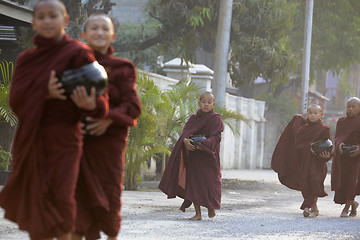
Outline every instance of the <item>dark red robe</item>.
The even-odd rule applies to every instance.
[[[17,223],[20,229],[28,231],[32,239],[56,237],[74,230],[75,226],[76,203],[75,198],[75,189],[82,149],[82,140],[80,120],[83,113],[96,117],[101,117],[105,115],[108,107],[104,97],[98,97],[96,110],[90,112],[81,110],[69,99],[65,101],[57,99],[46,100],[50,71],[54,69],[59,76],[65,70],[82,66],[95,60],[92,50],[85,45],[66,36],[60,41],[48,40],[36,35],[33,40],[37,48],[24,51],[17,59],[16,68],[12,79],[9,102],[11,107],[18,117],[18,124],[12,151],[13,156],[12,171],[0,195],[0,204],[5,210],[5,218]]]
[[[355,196],[360,194],[360,173],[359,175],[360,167],[360,156],[354,157],[349,157],[344,155],[340,155],[338,149],[341,142],[348,145],[360,145],[360,116],[356,117],[343,117],[339,119],[336,126],[335,141],[335,156],[332,163],[331,182],[331,187],[332,191],[335,191],[334,202],[340,204],[345,204],[347,200],[354,200]]]
[[[298,169],[299,167],[295,157],[294,150],[294,143],[295,137],[300,127],[306,124],[306,120],[300,115],[295,115],[286,127],[280,137],[273,153],[271,164],[271,168],[278,173],[278,178],[281,183],[291,189],[300,190],[299,182],[300,178]]]
[[[112,237],[116,236],[120,230],[121,220],[120,212],[121,204],[121,195],[123,184],[124,160],[124,153],[127,142],[126,140],[129,127],[136,125],[136,119],[141,115],[141,105],[135,88],[136,78],[136,70],[134,65],[128,60],[111,56],[114,48],[110,47],[106,55],[96,52],[95,53],[96,58],[100,64],[104,66],[108,74],[109,84],[109,103],[110,109],[107,118],[111,118],[113,122],[102,136],[94,137],[85,137],[77,191],[78,195],[78,205],[77,232],[86,236],[86,239],[98,239],[101,231]]]
[[[181,136],[175,145],[169,159],[158,188],[163,191],[170,198],[174,198],[178,196],[185,199],[180,209],[183,211],[193,203],[212,209],[220,209],[221,201],[221,173],[219,152],[220,150],[221,132],[225,129],[220,115],[212,110],[210,113],[205,113],[200,110],[195,114],[191,115],[184,128]],[[187,152],[183,143],[183,139],[188,138],[193,135],[205,135],[207,139],[202,141],[199,146],[205,150],[196,150],[191,152]]]
[[[320,119],[318,122],[311,122],[307,120],[307,122],[304,126],[300,127],[297,134],[295,138],[294,144],[296,161],[298,162],[299,172],[299,184],[300,190],[303,196],[304,200],[300,208],[302,209],[309,208],[313,207],[316,203],[318,197],[323,197],[328,196],[324,189],[324,181],[326,177],[327,171],[327,167],[326,163],[330,158],[325,160],[311,152],[311,144],[316,141],[330,139],[330,128],[322,123]]]

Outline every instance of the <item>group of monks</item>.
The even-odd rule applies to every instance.
[[[6,218],[17,223],[20,229],[28,232],[31,239],[58,239],[62,240],[79,239],[98,239],[101,231],[108,235],[108,240],[115,240],[120,229],[121,219],[120,212],[124,165],[124,154],[129,127],[135,126],[142,109],[135,89],[136,73],[134,64],[127,60],[112,56],[114,49],[109,45],[115,40],[114,27],[110,18],[102,14],[96,14],[89,17],[80,36],[88,45],[68,37],[64,32],[69,20],[64,4],[59,0],[40,0],[34,7],[32,26],[37,33],[33,40],[36,47],[22,52],[17,59],[15,71],[12,79],[9,103],[18,118],[18,125],[13,144],[12,172],[0,194],[0,205],[5,211]],[[305,218],[319,215],[316,198],[326,196],[324,181],[327,171],[326,164],[333,156],[332,173],[332,188],[335,192],[335,203],[345,204],[341,217],[355,216],[358,203],[354,201],[355,195],[360,193],[359,181],[360,155],[360,100],[352,97],[347,103],[347,116],[338,119],[335,137],[335,151],[316,154],[311,148],[311,144],[317,140],[330,139],[330,129],[320,121],[323,113],[319,105],[309,105],[306,119],[299,115],[294,116],[280,138],[272,159],[272,168],[278,173],[280,182],[292,189],[300,190],[304,198],[302,206]],[[191,220],[202,220],[201,207],[206,207],[210,218],[215,217],[215,210],[220,208],[221,194],[220,141],[224,126],[220,115],[214,111],[215,97],[211,92],[200,95],[198,111],[189,118],[171,154],[159,187],[170,198],[183,197],[182,212],[194,203],[195,215]],[[104,66],[109,78],[109,85],[104,95],[97,95],[94,88],[89,94],[83,86],[78,86],[68,98],[58,77],[66,70],[79,68],[95,61]],[[355,148],[348,157],[341,149],[346,144]],[[89,135],[84,137],[81,121],[84,117],[90,124],[85,126]],[[195,143],[193,136],[202,136],[202,141]]]
[[[326,162],[333,158],[331,170],[331,190],[335,191],[334,202],[337,204],[345,204],[345,205],[339,217],[355,217],[357,213],[358,204],[355,200],[356,195],[360,195],[360,99],[356,97],[352,97],[347,101],[346,108],[346,116],[339,118],[336,125],[336,130],[334,140],[334,150],[331,152],[324,151],[320,153],[316,153],[312,148],[312,144],[317,141],[331,139],[330,132],[330,128],[322,123],[323,110],[319,105],[311,104],[307,110],[306,118],[300,115],[295,115],[286,127],[281,135],[273,154],[271,165],[272,169],[278,173],[278,177],[280,182],[291,189],[301,191],[304,200],[300,208],[303,210],[304,217],[315,217],[319,215],[319,210],[317,204],[318,197],[325,197],[327,194],[324,189],[324,181],[327,174],[327,166]],[[352,150],[348,154],[343,150],[343,146],[351,146]]]

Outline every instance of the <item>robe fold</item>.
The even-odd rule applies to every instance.
[[[291,189],[300,190],[300,184],[299,186],[300,179],[299,170],[298,172],[299,167],[295,157],[294,146],[295,137],[300,127],[306,124],[306,120],[300,115],[295,115],[291,120],[284,130],[279,139],[272,156],[271,167],[274,171],[278,173],[278,178],[281,183]]]
[[[19,229],[28,231],[32,239],[56,237],[74,230],[76,209],[75,190],[82,148],[82,141],[80,120],[83,113],[95,117],[103,117],[107,111],[107,103],[104,97],[97,97],[97,108],[93,111],[85,111],[80,109],[69,99],[65,100],[51,99],[46,100],[50,71],[54,70],[59,77],[67,69],[77,68],[95,61],[92,50],[85,45],[64,35],[63,39],[59,41],[45,39],[37,35],[33,40],[36,47],[25,51],[19,55],[11,84],[9,103],[18,118],[18,125],[13,144],[12,152],[13,156],[12,171],[4,187],[0,193],[0,205],[5,211],[5,218],[15,222],[19,225]]]
[[[335,156],[332,163],[331,182],[331,187],[332,191],[335,191],[334,202],[338,204],[345,204],[347,200],[354,200],[355,196],[360,194],[360,156],[354,157],[346,156],[340,154],[338,149],[340,144],[343,143],[347,145],[360,145],[360,116],[355,117],[343,117],[339,119],[336,126],[335,141]]]
[[[221,203],[221,177],[220,158],[219,153],[220,149],[221,133],[225,129],[220,115],[213,111],[205,113],[199,109],[196,114],[191,115],[184,127],[182,134],[173,149],[158,187],[162,191],[170,198],[175,198],[177,195],[185,200],[180,208],[183,211],[193,203],[212,209],[220,209]],[[204,135],[207,139],[197,144],[204,150],[196,150],[190,152],[186,151],[183,140],[193,135]]]
[[[326,162],[330,159],[323,159],[319,156],[315,155],[311,152],[311,144],[319,140],[323,140],[330,139],[330,128],[319,120],[318,122],[313,122],[307,121],[306,124],[299,128],[298,132],[295,138],[294,144],[296,161],[298,162],[299,172],[299,184],[300,190],[303,196],[304,200],[300,208],[302,209],[309,208],[313,207],[316,203],[318,197],[323,197],[328,196],[324,189],[324,181],[326,177],[327,171],[327,167]]]
[[[114,120],[103,135],[95,137],[85,137],[81,162],[79,178],[77,189],[78,208],[77,225],[77,232],[86,236],[87,240],[100,238],[100,230],[112,237],[116,237],[120,229],[121,221],[120,211],[121,205],[121,196],[123,185],[124,161],[124,153],[127,142],[126,140],[129,128],[136,125],[136,119],[141,115],[141,105],[135,88],[136,80],[136,70],[134,65],[128,60],[112,56],[113,50],[111,46],[105,55],[95,51],[96,58],[100,64],[104,66],[108,74],[109,84],[108,88],[109,98],[109,111],[107,118]]]

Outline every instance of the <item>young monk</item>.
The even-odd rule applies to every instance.
[[[94,62],[95,58],[90,48],[79,42],[71,39],[65,34],[64,29],[69,20],[64,4],[57,0],[40,0],[34,7],[32,25],[37,34],[33,39],[36,48],[27,50],[20,54],[16,63],[16,68],[12,79],[9,102],[11,107],[18,117],[18,125],[12,149],[13,159],[12,172],[0,194],[0,204],[4,209],[6,218],[17,223],[20,229],[28,232],[31,239],[70,239],[71,233],[75,227],[75,217],[76,211],[75,190],[82,148],[82,139],[80,119],[83,113],[95,117],[105,116],[107,109],[107,103],[103,97],[96,97],[95,88],[91,90],[90,97],[87,93],[85,87],[78,87],[68,99],[64,94],[64,90],[56,76],[68,69],[75,68]]]
[[[159,185],[160,189],[171,198],[178,196],[185,200],[180,208],[183,212],[194,203],[195,211],[195,215],[189,220],[202,220],[201,210],[200,206],[205,206],[208,210],[209,219],[215,217],[215,209],[220,209],[221,197],[221,173],[219,152],[220,150],[221,132],[225,129],[220,115],[216,113],[213,109],[215,105],[215,99],[213,93],[207,92],[202,94],[198,103],[200,109],[190,117],[184,128],[181,136],[175,145],[168,162]],[[194,135],[203,135],[208,139],[194,145],[190,137]]]
[[[330,139],[330,128],[322,123],[321,118],[323,114],[321,107],[315,104],[310,104],[307,110],[307,118],[305,124],[299,115],[292,120],[293,124],[287,127],[284,132],[282,137],[288,134],[293,136],[293,143],[289,142],[287,146],[282,140],[284,139],[280,138],[278,145],[282,143],[285,149],[277,147],[274,152],[272,162],[273,169],[279,170],[279,176],[282,183],[292,189],[301,191],[304,200],[300,208],[303,210],[304,217],[315,217],[319,215],[319,211],[317,205],[317,198],[327,196],[326,192],[324,190],[324,181],[326,176],[327,170],[326,162],[331,158],[330,152],[323,152],[317,155],[311,148],[311,144],[316,141]],[[294,137],[292,132],[290,126],[299,127]],[[285,155],[281,155],[281,151],[287,152],[286,146],[288,147],[288,151],[292,151],[292,154]],[[279,161],[286,165],[284,169],[278,166]],[[294,164],[291,168],[287,166]]]
[[[107,71],[109,82],[109,101],[110,109],[106,118],[102,119],[87,117],[90,124],[86,127],[92,136],[85,136],[77,193],[78,199],[77,234],[74,234],[73,239],[81,239],[81,235],[85,235],[87,240],[100,238],[100,231],[102,231],[107,235],[109,240],[115,240],[120,230],[121,218],[120,213],[124,166],[124,155],[129,127],[136,125],[136,119],[140,116],[141,110],[140,101],[138,98],[135,87],[136,79],[136,70],[134,64],[128,60],[112,56],[114,50],[110,45],[115,39],[114,27],[110,18],[103,14],[94,14],[89,17],[86,22],[81,36],[95,52],[96,58],[100,64],[104,66]]]
[[[339,217],[355,217],[357,214],[357,209],[359,205],[355,200],[355,196],[360,194],[360,184],[359,180],[360,162],[360,152],[359,148],[360,140],[360,119],[359,115],[360,111],[360,98],[353,97],[348,100],[346,107],[346,116],[339,119],[336,126],[335,141],[335,150],[336,150],[334,159],[332,163],[331,184],[332,191],[335,191],[334,202],[338,204],[345,204],[345,205]],[[350,152],[350,155],[344,154],[342,147],[344,145],[353,145],[356,149]],[[351,205],[351,213],[348,212]]]

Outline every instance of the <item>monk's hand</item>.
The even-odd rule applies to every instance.
[[[105,119],[97,119],[90,117],[86,117],[86,120],[91,123],[87,125],[86,128],[91,135],[99,136],[105,133],[107,129],[113,122],[113,120],[109,118]]]
[[[70,97],[77,106],[78,107],[85,110],[90,111],[94,110],[96,107],[96,91],[94,87],[92,89],[91,87],[91,92],[89,96],[88,94],[85,87],[83,86],[77,86],[74,90]]]
[[[343,153],[342,146],[346,144],[343,143],[340,143],[338,149],[339,152],[342,156]]]
[[[56,99],[65,100],[67,99],[65,95],[64,96],[65,91],[66,90],[61,87],[63,86],[61,82],[60,83],[57,77],[56,78],[56,73],[53,69],[50,73],[50,76],[48,84],[48,93],[46,97],[46,99]]]
[[[357,148],[356,149],[350,152],[350,157],[356,157],[360,155],[360,147],[358,145],[354,145],[352,146]]]
[[[325,151],[321,153],[320,152],[319,156],[324,159],[330,159],[331,157],[331,153],[326,151]]]
[[[189,139],[190,138],[185,138],[183,141],[185,146],[187,150],[194,151],[195,149],[195,147],[192,143],[193,140]]]

